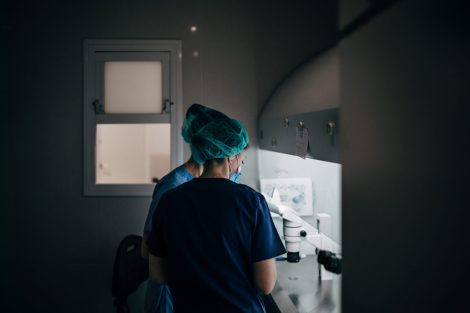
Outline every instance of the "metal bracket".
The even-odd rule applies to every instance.
[[[335,122],[331,121],[329,121],[326,126],[326,128],[327,134],[331,136],[334,135],[335,130],[336,126]]]
[[[171,112],[171,107],[174,103],[172,102],[168,99],[166,99],[163,104],[162,107],[162,113],[170,114]]]
[[[284,128],[288,128],[290,126],[290,122],[288,118],[286,117],[284,120]]]
[[[103,114],[104,112],[104,108],[103,104],[98,100],[100,99],[96,99],[92,104],[94,108],[95,114]]]

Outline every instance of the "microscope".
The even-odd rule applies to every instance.
[[[303,238],[315,247],[315,251],[317,255],[317,260],[319,264],[319,276],[321,280],[329,280],[333,279],[332,273],[340,274],[342,270],[342,266],[341,259],[335,255],[340,253],[340,246],[324,234],[331,229],[330,215],[323,213],[316,214],[316,228],[311,225],[304,220],[291,208],[281,203],[279,191],[275,188],[271,197],[263,193],[271,212],[280,216],[283,221],[283,231],[287,255],[287,261],[292,263],[301,261],[300,252],[300,245]]]

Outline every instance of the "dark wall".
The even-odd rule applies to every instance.
[[[344,247],[343,312],[463,312],[468,310],[468,297],[465,292],[469,276],[467,261],[470,236],[468,224],[468,206],[469,116],[470,49],[468,17],[461,1],[417,1],[398,2],[342,42],[343,62],[342,78],[343,190],[343,241]]]
[[[319,43],[311,44],[316,39],[311,36],[305,41],[305,30],[296,31],[297,27],[319,28],[324,19],[300,24],[281,34],[271,34],[265,39],[265,31],[256,31],[263,23],[256,18],[257,13],[270,24],[275,24],[272,16],[282,16],[283,6],[274,5],[269,13],[262,11],[251,1],[168,1],[67,1],[12,1],[8,13],[11,18],[6,29],[11,38],[8,42],[11,49],[9,79],[13,85],[7,88],[11,94],[11,111],[4,126],[9,130],[12,146],[6,162],[14,178],[10,183],[14,205],[10,211],[2,211],[2,221],[9,219],[8,228],[2,228],[2,236],[6,231],[13,249],[7,260],[15,263],[14,267],[5,269],[14,277],[5,283],[9,291],[3,305],[11,305],[9,312],[113,312],[110,290],[113,260],[119,241],[129,233],[141,234],[150,197],[83,197],[83,39],[181,39],[183,43],[183,90],[184,110],[193,102],[205,103],[243,120],[256,147],[256,122],[260,106],[259,101],[290,68],[301,62],[303,57],[313,53]],[[316,1],[314,16],[329,16],[331,21],[324,30],[315,33],[320,41],[333,34],[336,17],[332,5],[320,5],[321,1]],[[276,59],[275,70],[266,73],[265,55],[257,53],[258,42],[262,39],[262,46],[275,46],[274,42],[283,40],[284,36],[290,37],[288,44],[293,46],[274,51],[265,51],[267,57]],[[257,169],[255,148],[246,174],[251,183],[255,184]],[[281,21],[290,26],[299,17],[291,14]],[[189,27],[194,24],[200,29],[196,34],[190,33]],[[199,51],[199,57],[193,57],[192,51]],[[264,82],[259,84],[258,74]],[[305,6],[311,1],[301,1]]]
[[[257,95],[258,102],[264,106],[276,87],[282,83],[293,72],[311,59],[315,55],[334,41],[338,25],[337,13],[338,9],[337,1],[280,1],[258,0],[256,4],[256,16],[255,20],[256,32],[256,45]]]
[[[184,98],[186,107],[193,101],[211,104],[235,117],[238,112],[232,109],[231,102],[243,102],[247,111],[256,112],[253,66],[244,66],[254,63],[251,5],[246,1],[231,1],[226,12],[216,1],[197,2],[187,1],[87,1],[65,3],[58,1],[22,3],[16,5],[13,47],[15,69],[13,73],[14,87],[15,179],[16,244],[18,248],[14,287],[17,298],[15,312],[113,312],[110,292],[113,260],[119,241],[129,233],[141,234],[150,197],[86,197],[82,196],[83,176],[83,39],[183,39]],[[197,24],[203,37],[195,40],[190,37],[189,26]],[[199,56],[204,60],[192,58],[193,49],[203,49]],[[241,20],[246,21],[233,30],[224,24],[233,25]],[[249,77],[236,87],[235,82],[242,77]],[[201,67],[204,67],[204,79],[200,78]]]
[[[12,94],[10,81],[8,75],[9,62],[0,62],[0,143],[0,164],[2,164],[2,171],[0,175],[0,246],[2,250],[0,254],[0,293],[2,297],[9,298],[12,294],[12,289],[9,283],[12,278],[12,270],[15,258],[14,245],[14,229],[15,227],[13,215],[13,200],[11,178],[12,180],[12,163],[13,159],[12,146],[12,139],[11,116],[12,112],[11,101]],[[6,3],[0,3],[0,40],[3,42],[9,42],[10,36],[9,28],[10,22],[7,12],[9,7]],[[11,57],[8,46],[0,48],[0,60],[7,60]],[[5,310],[11,310],[7,302]]]

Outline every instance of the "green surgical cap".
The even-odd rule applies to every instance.
[[[182,128],[182,136],[187,143],[191,144],[193,136],[198,133],[199,130],[206,125],[211,122],[218,119],[229,119],[229,117],[222,113],[216,110],[207,107],[200,104],[195,103],[188,108]]]
[[[192,156],[197,163],[202,164],[207,160],[219,158],[231,157],[236,155],[243,151],[247,146],[249,142],[248,134],[240,121],[234,119],[225,118],[221,119],[217,119],[210,122],[201,128],[193,135],[191,144],[190,144]]]

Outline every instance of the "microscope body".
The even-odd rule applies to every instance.
[[[303,238],[315,247],[317,251],[331,250],[331,246],[328,241],[324,239],[325,235],[320,232],[320,226],[322,229],[330,227],[330,218],[328,214],[321,213],[316,215],[317,229],[305,222],[301,223],[291,221],[283,218],[283,231],[287,254],[287,261],[292,263],[301,261],[300,252],[300,247]],[[333,279],[332,273],[326,270],[323,265],[319,264],[319,275],[322,280],[329,280]]]
[[[330,234],[331,228],[331,220],[329,215],[324,213],[318,213],[316,216],[316,228],[311,225],[297,215],[295,211],[289,207],[284,205],[280,201],[279,192],[275,188],[272,198],[263,193],[270,211],[281,216],[283,220],[283,236],[287,252],[287,261],[293,263],[301,261],[300,250],[301,242],[303,238],[315,247],[319,251],[327,250],[328,251],[333,250],[333,241],[323,234],[326,232]],[[319,275],[322,280],[331,280],[333,277],[332,273],[326,270],[323,265],[319,264]]]

